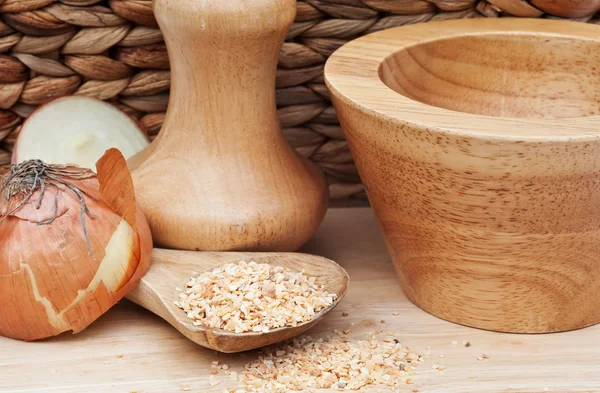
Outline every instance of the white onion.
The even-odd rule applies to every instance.
[[[92,98],[81,96],[67,96],[49,102],[39,108],[30,115],[23,125],[14,148],[12,160],[14,164],[33,159],[39,159],[49,164],[66,165],[74,165],[95,170],[95,164],[105,151],[111,148],[117,148],[127,159],[145,148],[149,143],[148,139],[135,121],[117,108],[105,102]]]

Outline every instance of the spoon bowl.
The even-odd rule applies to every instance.
[[[298,253],[259,253],[237,252],[201,252],[155,249],[151,266],[148,272],[134,290],[127,295],[128,299],[163,318],[188,338],[199,345],[224,353],[233,353],[245,351],[273,344],[293,337],[309,329],[337,305],[344,296],[348,288],[349,278],[345,270],[333,261],[322,257]],[[293,327],[277,328],[265,333],[251,332],[240,333],[194,325],[184,312],[174,304],[180,292],[176,288],[182,288],[192,277],[230,263],[235,263],[240,261],[251,261],[281,266],[296,271],[304,271],[309,276],[317,277],[317,283],[324,285],[326,290],[337,295],[332,305],[316,314],[314,318]]]

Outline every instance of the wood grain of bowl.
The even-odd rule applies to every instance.
[[[600,322],[600,27],[564,21],[508,18],[493,20],[457,20],[413,25],[385,30],[353,40],[334,53],[325,67],[325,79],[369,198],[376,213],[404,291],[415,304],[438,317],[466,325],[498,331],[535,333],[573,330]]]

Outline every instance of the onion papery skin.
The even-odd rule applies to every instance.
[[[45,339],[67,331],[80,332],[102,315],[134,288],[150,266],[152,242],[148,225],[141,211],[137,208],[134,222],[129,222],[110,206],[100,193],[98,177],[94,176],[85,179],[69,180],[86,194],[86,203],[90,211],[97,218],[85,217],[86,227],[92,254],[88,250],[81,219],[81,203],[77,196],[65,187],[60,192],[57,216],[53,223],[46,225],[37,225],[55,214],[56,189],[47,187],[39,209],[35,206],[41,191],[37,190],[23,207],[0,223],[0,334],[7,337],[28,341]],[[19,195],[14,197],[0,209],[3,215],[25,196]]]

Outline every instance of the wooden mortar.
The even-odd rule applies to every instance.
[[[506,332],[553,332],[579,328],[600,322],[600,46],[600,29],[596,26],[572,22],[532,19],[496,19],[447,21],[399,27],[365,36],[345,45],[330,58],[325,69],[326,80],[356,163],[383,231],[404,291],[415,304],[438,317],[470,326]]]
[[[275,91],[275,76],[279,51],[295,15],[295,0],[202,0],[154,0],[156,18],[164,35],[171,65],[171,93],[168,111],[160,135],[147,149],[130,160],[139,203],[148,219],[156,245],[167,248],[195,250],[238,250],[295,251],[312,235],[324,217],[328,196],[324,178],[317,168],[288,145],[281,131],[276,114]]]

